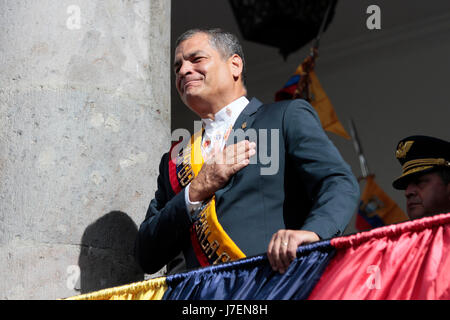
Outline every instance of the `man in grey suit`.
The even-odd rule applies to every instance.
[[[140,227],[136,245],[136,257],[145,272],[154,273],[183,251],[187,269],[239,259],[266,252],[273,270],[284,273],[296,255],[297,246],[337,236],[342,233],[353,215],[359,198],[359,187],[353,174],[323,130],[315,110],[305,100],[294,100],[265,104],[254,98],[248,101],[244,80],[245,62],[240,44],[234,35],[218,29],[196,29],[185,32],[177,41],[174,62],[177,90],[183,102],[202,119],[202,130],[193,136],[189,145],[182,147],[176,143],[161,159],[157,191],[149,206],[146,217]],[[272,160],[269,167],[264,155],[270,155]]]

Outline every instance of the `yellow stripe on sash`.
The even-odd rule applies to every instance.
[[[205,228],[202,228],[204,232],[203,236],[206,236],[207,242],[206,246],[203,246],[204,239],[198,239],[204,249],[205,254],[210,258],[215,251],[218,257],[214,263],[217,263],[241,259],[246,257],[246,256],[227,234],[219,222],[217,218],[215,203],[215,196],[213,196],[200,215],[200,221]],[[197,176],[204,163],[201,150],[202,130],[192,136],[191,141],[192,148],[191,148],[191,166],[195,176]]]

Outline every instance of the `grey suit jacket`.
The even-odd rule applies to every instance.
[[[235,174],[224,188],[216,192],[216,209],[219,221],[229,236],[248,257],[265,252],[273,234],[280,229],[299,229],[313,231],[322,239],[328,239],[342,234],[355,211],[359,197],[359,186],[350,168],[345,162],[322,128],[320,121],[314,109],[305,100],[291,100],[268,104],[263,104],[258,100],[253,98],[237,119],[234,127],[236,135],[232,134],[227,142],[228,146],[242,139],[257,140],[257,154],[250,164]],[[193,251],[189,236],[189,229],[193,221],[187,212],[184,197],[184,189],[176,195],[170,186],[168,174],[168,165],[169,155],[165,154],[161,159],[157,191],[149,206],[145,220],[141,225],[136,243],[136,257],[144,271],[151,273],[157,271],[183,250],[187,268],[199,267],[198,262]]]

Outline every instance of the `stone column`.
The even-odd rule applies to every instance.
[[[160,156],[170,145],[170,1],[164,0],[60,0],[2,0],[0,6],[0,184],[0,299],[56,299],[142,280],[144,276],[134,261],[133,252],[134,238],[155,190]]]

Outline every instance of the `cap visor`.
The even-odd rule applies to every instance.
[[[393,181],[392,185],[395,189],[400,190],[405,190],[412,179],[421,175],[429,172],[436,168],[435,167],[432,167],[418,171],[411,172],[409,173],[407,172],[403,174],[399,177]]]

